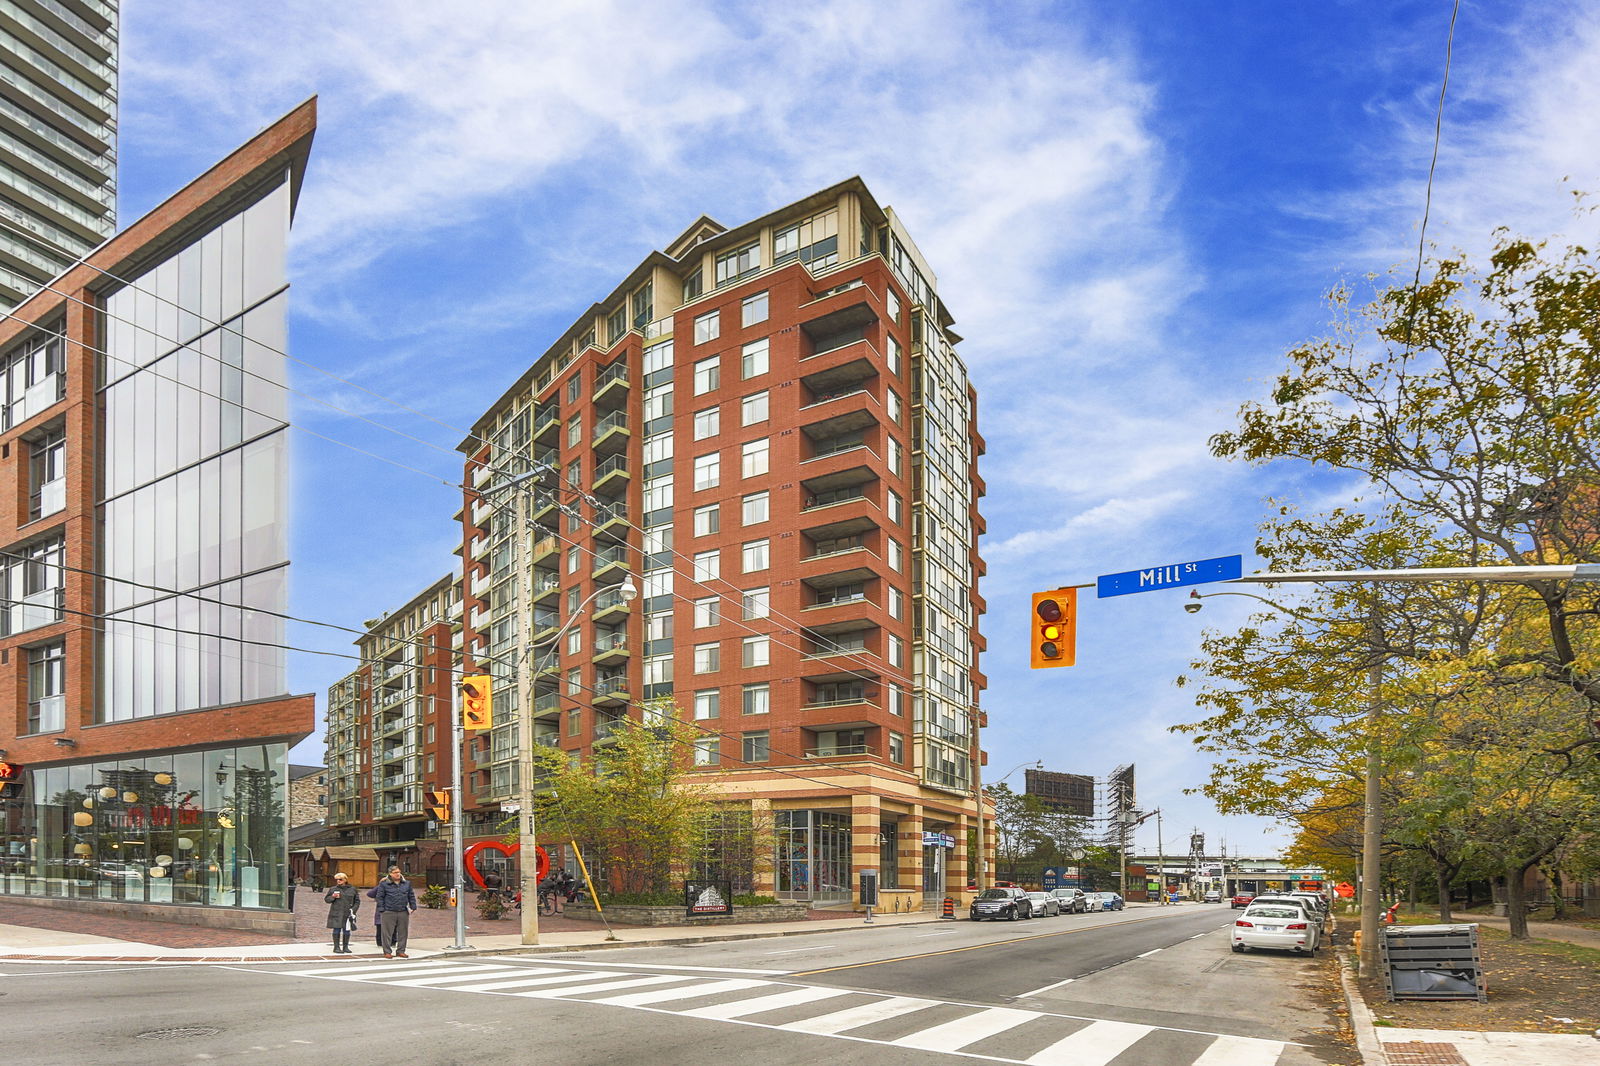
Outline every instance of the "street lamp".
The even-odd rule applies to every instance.
[[[583,615],[585,609],[603,593],[618,592],[624,603],[630,603],[640,594],[630,575],[619,582],[597,588],[573,610],[571,615],[552,637],[550,647],[529,670],[526,663],[533,650],[531,568],[523,566],[519,557],[522,615],[520,630],[524,644],[523,654],[518,657],[516,678],[519,710],[519,787],[521,811],[519,841],[521,896],[521,938],[524,945],[538,944],[537,849],[534,808],[535,794],[533,749],[534,744],[532,680],[559,652],[562,637]],[[518,545],[523,541],[519,530]]]
[[[1381,704],[1382,661],[1375,657],[1368,668],[1368,705],[1366,713],[1366,762],[1364,774],[1364,812],[1361,851],[1362,860],[1360,929],[1361,941],[1359,957],[1362,975],[1371,975],[1377,972],[1379,952],[1379,899],[1381,868],[1379,851],[1381,843],[1380,786],[1381,762],[1378,741]],[[1184,605],[1186,612],[1196,613],[1203,607],[1202,600],[1216,596],[1243,596],[1261,601],[1278,610],[1296,617],[1303,617],[1302,613],[1253,593],[1220,591],[1203,594],[1194,589]],[[1375,600],[1367,622],[1369,639],[1376,646],[1378,631]]]

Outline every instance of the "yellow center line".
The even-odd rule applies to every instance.
[[[896,957],[868,962],[844,965],[806,971],[793,972],[788,976],[810,976],[858,968],[889,964],[993,947],[1011,945],[1033,940],[1050,938],[1084,932],[1089,927],[1083,927],[996,941],[956,948]],[[1132,924],[1159,919],[1166,915],[1153,915],[1148,917],[1131,919],[1111,924],[1116,925]],[[1110,926],[1097,926],[1093,928],[1107,928]]]

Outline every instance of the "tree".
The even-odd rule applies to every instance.
[[[998,868],[1007,872],[1010,880],[1017,880],[1017,865],[1031,854],[1043,836],[1040,821],[1041,808],[1036,797],[1016,793],[1007,785],[1002,783],[986,787],[985,792],[994,804],[993,822],[996,836],[996,862]]]

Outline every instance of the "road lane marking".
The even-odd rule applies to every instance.
[[[531,977],[494,981],[480,985],[458,986],[456,990],[484,992],[539,985],[559,984],[564,982],[583,981],[589,980],[596,975],[580,971],[569,971],[552,976]],[[548,973],[552,971],[541,970],[533,972]]]
[[[1158,948],[1135,956],[1135,958],[1147,958],[1159,952],[1164,949]]]
[[[1152,1027],[1112,1021],[1096,1021],[1067,1037],[1052,1044],[1025,1060],[1028,1066],[1104,1066],[1148,1033],[1155,1031]]]
[[[309,971],[286,971],[295,976],[313,976],[325,979],[339,980],[376,981],[389,977],[418,976],[428,974],[442,974],[462,972],[461,963],[448,963],[435,966],[410,967],[405,965],[384,967],[359,971],[334,972],[330,971],[313,972]],[[501,967],[471,967],[476,971],[488,968],[497,970]]]
[[[1014,997],[1010,997],[1012,1000],[1030,998],[1069,984],[1077,980],[1079,978],[1069,978],[1054,983]]]
[[[516,972],[527,973],[523,967],[515,966],[502,966],[470,971],[464,971],[452,974],[424,976],[384,982],[389,987],[412,987],[429,986],[436,987],[450,984],[476,981],[491,978],[505,978]]]
[[[835,1035],[876,1022],[887,1020],[937,1005],[938,1001],[909,997],[888,997],[875,1002],[773,1027],[778,1029],[817,1035]]]
[[[745,979],[730,979],[666,989],[656,989],[648,991],[601,998],[589,1002],[630,1007],[641,1006],[678,999],[685,999],[766,986],[768,982]]]
[[[958,930],[951,929],[942,931],[924,934],[918,934],[916,938],[921,938],[950,935]]]
[[[571,960],[564,958],[556,958],[538,957],[536,961],[581,967],[590,967],[635,970],[669,970],[702,973],[720,973],[782,976],[790,971],[774,969],[685,966],[669,964],[629,963],[616,963],[585,960]]]
[[[611,980],[575,986],[533,990],[509,994],[524,998],[557,998],[630,987],[679,981],[684,979],[676,975],[652,975],[650,976]]]
[[[834,947],[836,945],[819,945],[810,947],[792,949],[788,949],[780,951],[767,952],[766,955],[778,955],[818,950]]]
[[[1033,1012],[996,1007],[938,1025],[890,1042],[892,1045],[931,1051],[947,1051],[956,1050],[1014,1028],[1039,1016]]]
[[[721,1020],[728,1020],[777,1009],[795,1006],[850,994],[853,990],[816,987],[803,987],[786,991],[733,1002],[702,1007],[678,1012],[685,1016]]]
[[[1218,1037],[1190,1066],[1276,1066],[1284,1045],[1280,1042],[1267,1040],[1223,1035]]]

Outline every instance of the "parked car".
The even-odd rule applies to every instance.
[[[1293,906],[1303,913],[1307,920],[1315,924],[1320,934],[1325,923],[1326,915],[1312,902],[1297,896],[1284,894],[1275,894],[1271,895],[1257,895],[1251,905],[1261,905],[1265,904]]]
[[[1118,893],[1106,891],[1090,893],[1085,897],[1089,911],[1122,911],[1126,905],[1123,899]]]
[[[970,917],[972,921],[984,920],[1028,918],[1032,916],[1032,908],[1025,891],[1013,886],[996,886],[982,891],[973,901],[970,908]]]
[[[1061,913],[1086,913],[1088,909],[1085,893],[1080,888],[1057,888],[1050,893],[1057,898]]]
[[[1232,951],[1242,953],[1253,948],[1284,950],[1314,955],[1320,940],[1319,926],[1307,918],[1304,909],[1287,903],[1269,902],[1249,904],[1242,916],[1235,921],[1232,936]]]
[[[1254,893],[1240,893],[1233,896],[1231,902],[1232,909],[1247,908],[1254,898]]]
[[[1032,891],[1025,893],[1030,905],[1030,912],[1032,917],[1051,917],[1058,916],[1062,913],[1060,902],[1054,895],[1041,891]]]
[[[1212,889],[1205,892],[1202,899],[1204,903],[1220,903],[1222,898],[1220,891]]]

